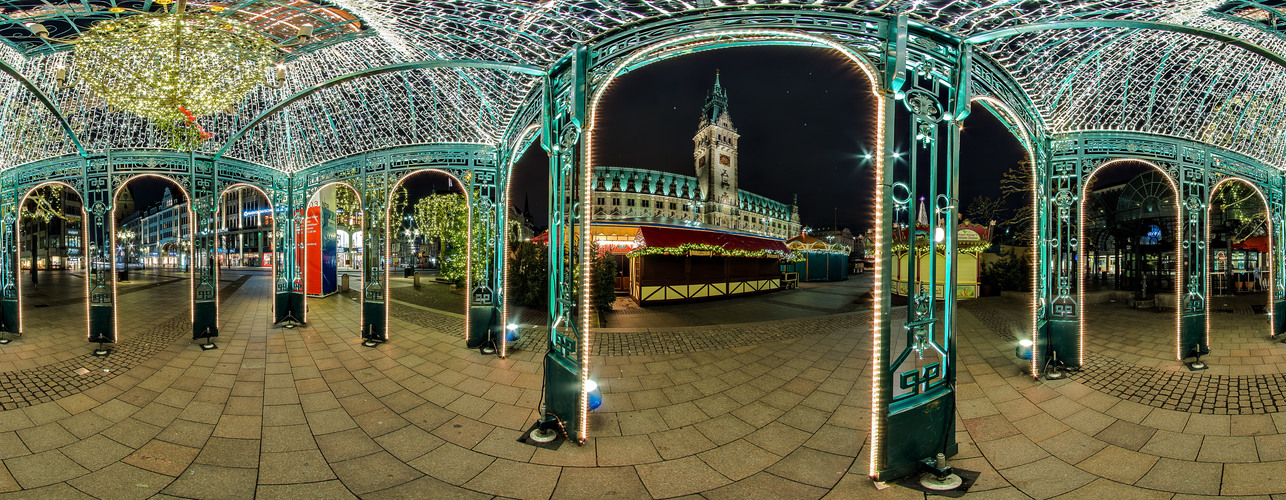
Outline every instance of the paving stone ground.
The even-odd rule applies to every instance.
[[[751,326],[705,329],[719,343],[667,345],[660,329],[596,356],[590,372],[604,389],[604,406],[590,418],[590,438],[582,447],[569,443],[554,451],[525,446],[515,440],[535,419],[541,388],[539,348],[518,349],[502,360],[461,347],[462,317],[395,302],[390,324],[392,340],[373,349],[362,347],[356,334],[360,305],[341,295],[309,301],[308,326],[292,331],[270,327],[269,276],[251,274],[223,303],[220,350],[202,351],[184,335],[160,341],[162,348],[116,376],[44,402],[0,412],[0,490],[15,498],[605,498],[926,498],[900,486],[877,491],[867,477],[871,338],[869,316],[861,312]],[[1286,484],[1271,479],[1286,468],[1286,419],[1282,413],[1204,414],[1152,406],[1086,384],[1090,369],[1060,382],[1033,380],[1013,354],[1014,331],[1007,330],[1006,318],[1022,318],[1023,302],[988,298],[965,307],[960,317],[957,439],[962,448],[952,465],[983,473],[967,498],[1190,498],[1203,495],[1269,495],[1286,493]],[[0,350],[1,372],[15,373],[82,359],[89,347],[40,338],[34,332]],[[1191,377],[1241,377],[1275,363],[1270,340],[1245,336],[1245,358],[1260,358],[1247,374],[1219,373],[1188,375],[1153,359],[1149,353],[1102,348],[1122,335],[1105,331],[1087,351],[1119,363]],[[126,319],[138,338],[174,317],[162,301],[186,291],[186,281],[122,296],[136,310]],[[672,337],[697,336],[702,332],[675,329]],[[1131,324],[1128,312],[1106,324]],[[22,346],[45,342],[38,354]]]

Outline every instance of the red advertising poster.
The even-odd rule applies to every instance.
[[[316,206],[307,207],[304,228],[305,232],[304,245],[305,258],[304,263],[306,267],[304,271],[305,279],[306,293],[312,295],[320,295],[322,291],[321,271],[322,267],[321,242],[321,208]]]

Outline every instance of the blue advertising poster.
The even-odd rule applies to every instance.
[[[322,295],[328,295],[334,293],[338,290],[337,275],[337,228],[335,212],[327,208],[323,208],[321,215],[321,269]]]

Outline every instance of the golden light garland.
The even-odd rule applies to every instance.
[[[653,255],[684,255],[694,252],[702,253],[709,252],[711,256],[723,256],[757,258],[779,258],[791,261],[799,259],[792,254],[784,254],[778,251],[762,250],[753,251],[734,249],[730,250],[719,246],[708,244],[686,243],[675,247],[642,247],[627,253],[627,257],[632,258]]]
[[[95,93],[114,107],[164,123],[192,122],[194,118],[219,112],[240,101],[265,78],[267,70],[277,59],[276,48],[272,42],[249,26],[236,21],[200,12],[185,12],[177,9],[104,21],[95,24],[75,42],[75,62],[78,75]]]

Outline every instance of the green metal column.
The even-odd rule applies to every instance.
[[[273,205],[273,234],[270,239],[273,250],[273,324],[281,323],[286,319],[303,320],[303,299],[294,292],[293,282],[300,278],[295,261],[298,255],[294,250],[294,242],[296,227],[294,223],[294,206],[291,174],[275,174],[273,178],[273,187],[268,194]]]
[[[1032,361],[1030,372],[1033,376],[1039,376],[1040,367],[1044,366],[1052,332],[1050,300],[1051,278],[1053,273],[1052,256],[1055,249],[1045,243],[1048,239],[1051,207],[1049,201],[1051,169],[1049,150],[1049,138],[1045,137],[1035,141],[1033,157],[1033,212],[1031,222],[1033,226],[1033,234],[1031,243],[1033,274],[1033,302]]]
[[[305,318],[303,298],[303,277],[298,259],[299,231],[302,227],[300,221],[303,199],[301,190],[296,189],[296,182],[290,174],[276,174],[273,178],[273,184],[271,192],[273,212],[273,234],[272,238],[273,264],[275,271],[273,323],[277,324],[289,319],[298,322],[303,322]]]
[[[549,336],[545,358],[543,419],[556,419],[571,437],[583,441],[587,436],[585,425],[587,409],[583,382],[588,375],[588,352],[580,348],[587,333],[586,314],[578,281],[582,272],[589,272],[583,260],[587,243],[582,236],[582,196],[582,183],[590,168],[583,156],[583,132],[587,124],[587,71],[590,61],[590,50],[578,44],[572,52],[555,63],[544,81],[544,109],[542,120],[541,145],[549,154],[550,167],[549,316]]]
[[[1082,207],[1083,182],[1090,172],[1085,171],[1081,148],[1076,148],[1077,154],[1070,158],[1061,158],[1056,161],[1047,152],[1041,167],[1036,169],[1037,176],[1042,176],[1044,192],[1037,195],[1038,209],[1033,222],[1039,229],[1033,242],[1034,262],[1040,269],[1038,289],[1044,306],[1037,314],[1046,321],[1034,341],[1032,375],[1040,376],[1049,365],[1058,364],[1077,368],[1083,364],[1082,355],[1081,321],[1084,317],[1083,304],[1079,301],[1081,281],[1084,264],[1079,232]],[[1055,147],[1047,137],[1041,149],[1048,152]]]
[[[908,50],[909,23],[904,15],[888,25],[882,123],[882,157],[877,190],[881,218],[874,348],[875,380],[870,475],[877,481],[888,481],[915,473],[932,463],[937,453],[952,456],[959,450],[955,438],[955,348],[956,220],[959,214],[957,184],[958,172],[959,121],[968,114],[968,49],[945,39],[934,40],[943,50],[932,54]],[[894,239],[907,246],[907,258],[898,264],[908,283],[904,322],[891,318],[892,251]],[[936,282],[939,275],[947,276],[943,284]]]
[[[386,242],[388,238],[388,184],[387,173],[369,173],[363,177],[360,188],[365,224],[363,235],[363,274],[361,339],[369,341],[383,342],[388,340],[386,298],[387,293],[386,278],[388,255],[386,255]]]
[[[1282,245],[1286,240],[1286,218],[1282,218],[1286,210],[1286,173],[1277,172],[1269,176],[1266,192],[1268,200],[1268,214],[1271,225],[1270,244],[1269,249],[1273,262],[1272,303],[1269,313],[1273,329],[1271,333],[1274,338],[1286,332],[1286,254],[1282,249]]]
[[[1180,229],[1179,253],[1183,261],[1176,277],[1179,314],[1179,335],[1176,355],[1178,359],[1209,353],[1209,338],[1206,319],[1206,287],[1208,215],[1209,187],[1209,155],[1205,155],[1208,160],[1203,165],[1193,166],[1181,163],[1178,170],[1179,205],[1177,209]]]
[[[89,290],[89,343],[113,343],[116,338],[115,311],[115,252],[112,246],[112,233],[115,224],[111,219],[116,185],[112,182],[110,159],[88,160],[90,172],[86,180],[85,203],[88,220],[82,225],[88,239],[86,256],[88,261],[87,275]]]
[[[193,291],[193,339],[218,336],[216,237],[219,196],[217,189],[217,174],[212,161],[193,159],[189,190],[192,194],[191,206],[194,219],[191,221],[193,234],[191,254],[191,271]]]
[[[19,311],[17,283],[20,257],[17,252],[17,244],[16,240],[18,219],[19,201],[22,194],[13,181],[14,174],[10,173],[5,175],[0,175],[0,333],[20,334],[18,317]]]

